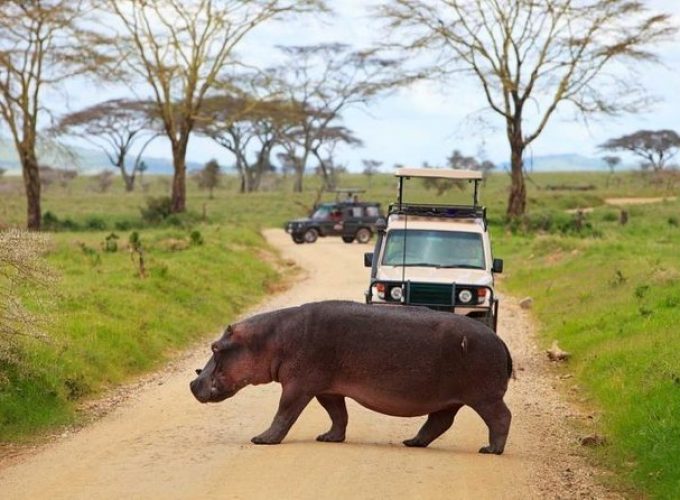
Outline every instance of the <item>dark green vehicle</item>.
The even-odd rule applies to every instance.
[[[338,236],[346,243],[358,242],[364,244],[370,241],[375,231],[375,223],[383,215],[379,203],[352,201],[335,201],[337,202],[322,203],[318,205],[309,217],[290,221],[285,226],[286,232],[290,234],[294,242],[299,244],[306,243],[314,243],[319,237]]]

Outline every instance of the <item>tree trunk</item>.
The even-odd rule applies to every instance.
[[[20,155],[23,179],[27,198],[27,229],[38,231],[41,227],[41,188],[38,162],[35,154],[33,150],[30,146],[20,146]]]
[[[248,166],[246,169],[246,190],[249,194],[255,191],[254,182],[254,169],[258,167],[255,166]]]
[[[114,165],[119,169],[122,178],[124,182],[125,192],[132,192],[134,189],[135,172],[134,168],[132,174],[128,174],[126,170],[125,163],[125,152],[121,150],[117,157],[117,163]]]
[[[511,155],[511,185],[506,214],[509,219],[517,218],[525,214],[526,207],[526,187],[523,169],[523,157],[524,145],[520,127],[518,127],[510,137]]]
[[[294,189],[293,189],[295,193],[301,193],[303,190],[303,172],[301,169],[297,168],[296,167],[295,172]]]
[[[180,213],[186,211],[186,153],[188,141],[188,134],[180,139],[172,148],[173,156],[174,175],[173,179],[171,201],[171,209],[172,213]]]
[[[130,175],[129,175],[123,170],[122,172],[122,176],[124,181],[125,189],[126,192],[133,192],[134,190],[134,186],[135,178],[134,174]]]
[[[303,178],[309,152],[305,152],[303,157],[299,158],[295,158],[294,165],[295,171],[294,192],[298,193],[302,193],[303,189]]]

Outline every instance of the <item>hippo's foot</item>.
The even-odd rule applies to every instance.
[[[272,445],[279,444],[283,439],[279,439],[273,438],[267,435],[267,432],[259,435],[252,438],[251,442],[258,445]]]
[[[429,441],[424,441],[422,440],[417,437],[414,438],[406,440],[403,441],[403,444],[408,447],[426,447],[429,445]]]
[[[345,434],[343,433],[330,431],[320,435],[315,440],[322,442],[345,442]]]
[[[489,454],[495,454],[499,455],[503,453],[509,431],[511,420],[511,413],[505,404],[501,399],[493,402],[474,406],[473,409],[480,415],[487,425],[489,429],[489,445],[481,448],[478,453]]]
[[[490,446],[485,446],[479,449],[479,453],[486,454],[495,454],[500,455],[503,453],[503,449],[499,449],[496,447],[489,445]]]

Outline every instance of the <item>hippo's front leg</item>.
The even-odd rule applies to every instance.
[[[266,431],[250,440],[255,444],[278,444],[283,440],[303,410],[311,400],[312,396],[291,386],[284,386],[281,397],[278,410],[271,425]]]

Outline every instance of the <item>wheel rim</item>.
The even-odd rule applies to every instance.
[[[309,243],[311,243],[315,242],[317,238],[316,234],[314,230],[309,230],[305,233],[304,238],[304,240]]]
[[[361,243],[365,243],[369,241],[371,237],[371,232],[365,229],[361,229],[357,232],[356,237],[357,241]]]

